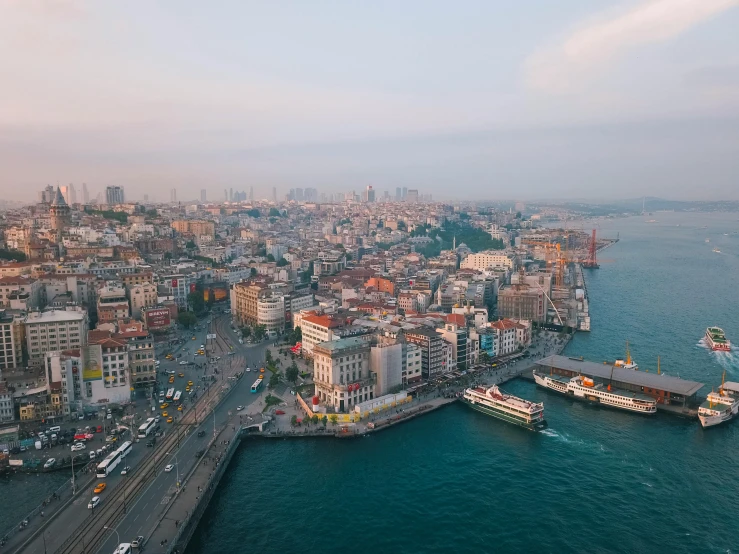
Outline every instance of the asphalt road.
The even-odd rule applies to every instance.
[[[176,466],[169,474],[161,470],[149,485],[127,509],[127,514],[117,525],[114,530],[110,529],[110,535],[99,550],[100,553],[112,552],[120,542],[129,542],[139,535],[149,536],[166,506],[176,492],[178,475],[182,478],[192,469],[196,460],[195,453],[206,446],[213,435],[214,427],[218,429],[225,424],[230,413],[236,412],[237,406],[241,405],[245,407],[242,413],[260,412],[263,406],[259,404],[267,393],[264,386],[259,394],[252,394],[249,389],[256,378],[256,373],[252,371],[236,382],[236,387],[226,400],[221,403],[215,411],[215,416],[211,415],[183,440],[179,448],[171,453],[170,463]],[[258,360],[263,360],[266,343],[252,346],[246,345],[242,346],[236,343],[237,359],[244,360],[253,368]],[[199,430],[204,430],[207,434],[203,438],[196,437]]]
[[[187,340],[177,345],[157,348],[157,359],[161,361],[159,372],[174,370],[185,374],[184,378],[175,377],[175,384],[169,385],[167,376],[157,373],[158,386],[164,388],[175,387],[183,392],[184,410],[188,409],[193,399],[184,390],[188,379],[195,383],[195,395],[208,394],[200,377],[214,375],[218,378],[211,391],[223,385],[222,370],[231,367],[240,371],[249,363],[252,368],[265,357],[266,342],[255,345],[240,345],[237,337],[230,328],[230,318],[226,316],[214,317],[209,325],[202,319],[202,329],[181,333]],[[146,440],[133,444],[132,451],[108,478],[98,480],[52,521],[44,531],[24,548],[21,552],[54,552],[89,514],[87,505],[93,494],[92,490],[97,482],[106,481],[108,492],[129,475],[121,477],[120,470],[127,464],[133,471],[151,449],[145,446]],[[166,499],[176,484],[177,470],[167,473],[162,472],[129,507],[126,498],[127,516],[121,521],[121,539],[124,543],[133,539],[145,525],[154,521],[166,504]],[[183,439],[179,449],[172,453],[172,463],[178,464],[180,474],[186,474],[194,461],[194,453],[205,446],[213,431],[213,417],[211,416],[197,428],[206,430],[206,436],[198,440],[196,431]],[[216,411],[215,426],[223,425],[230,410],[235,410],[237,405],[247,405],[264,396],[264,388],[259,396],[251,394],[249,390],[255,373],[248,373],[238,383],[238,389]],[[141,395],[127,413],[134,413],[134,421],[129,425],[134,433],[140,423],[148,417],[161,414],[158,398],[145,398]],[[175,418],[175,423],[169,425],[162,418],[160,428],[168,434],[177,431],[177,421],[185,412],[179,412],[171,402],[166,411]],[[208,357],[196,356],[195,352],[201,344],[206,344],[206,333],[220,331],[218,340],[208,342]],[[117,545],[114,538],[105,543],[100,552],[112,552]],[[199,369],[193,364],[179,366],[180,359],[206,365],[205,369]],[[163,359],[167,352],[182,354],[181,358],[170,361]],[[101,503],[124,500],[107,498],[106,491],[100,493]],[[215,364],[206,362],[211,356],[221,356]],[[34,529],[27,529],[24,534],[29,535]],[[233,346],[234,355],[227,355]]]

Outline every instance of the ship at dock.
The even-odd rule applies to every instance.
[[[480,387],[466,389],[461,400],[473,409],[488,415],[533,431],[540,431],[548,426],[544,418],[544,403],[535,403],[503,392],[495,385],[488,388]]]
[[[715,426],[732,420],[739,414],[739,383],[733,382],[725,382],[725,371],[721,386],[718,391],[709,393],[705,402],[701,404],[698,410],[698,414],[699,420],[703,428]]]
[[[627,391],[616,390],[609,384],[606,388],[600,383],[596,383],[590,378],[580,375],[571,378],[554,375],[548,375],[533,370],[534,379],[537,385],[574,398],[580,400],[624,410],[646,414],[657,413],[656,401],[648,396]]]
[[[714,351],[731,351],[731,343],[726,337],[724,331],[718,327],[710,327],[706,329],[705,338],[706,344]]]

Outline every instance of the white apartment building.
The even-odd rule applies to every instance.
[[[279,294],[274,294],[273,296],[260,298],[257,301],[257,324],[264,325],[267,331],[282,332],[285,327],[285,299],[283,295]]]
[[[339,338],[338,331],[343,325],[343,321],[338,319],[331,315],[321,315],[314,314],[310,315],[303,315],[295,326],[301,326],[302,338],[302,348],[304,354],[311,355],[315,345],[323,342],[335,340]]]
[[[375,388],[376,376],[370,370],[370,344],[361,338],[352,337],[320,343],[314,346],[314,372],[315,394],[324,407],[343,413],[353,410],[356,405],[375,398]]]
[[[490,268],[513,268],[513,259],[507,254],[489,251],[474,254],[470,254],[461,262],[460,267],[462,269],[469,269],[484,270]]]
[[[411,384],[420,381],[422,377],[422,365],[421,348],[414,343],[406,342],[406,362],[401,376],[403,385]]]
[[[6,384],[0,381],[0,423],[6,423],[14,420],[14,405],[12,393],[8,389]]]
[[[503,356],[515,352],[517,345],[517,332],[518,324],[508,318],[489,323],[489,327],[497,334],[498,355]]]
[[[30,360],[40,364],[46,352],[79,348],[86,344],[88,325],[87,311],[64,311],[58,310],[47,312],[32,312],[25,319],[27,349]]]

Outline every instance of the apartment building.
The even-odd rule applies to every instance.
[[[546,322],[546,299],[545,292],[539,288],[535,288],[525,285],[513,285],[503,287],[499,290],[498,297],[498,315],[503,318],[516,319],[523,319],[538,322]]]
[[[422,373],[422,377],[427,380],[438,376],[446,371],[446,361],[444,358],[444,341],[439,333],[431,329],[420,327],[421,328],[411,329],[405,331],[406,340],[417,345],[421,349]]]
[[[344,319],[328,314],[320,315],[316,314],[302,316],[299,324],[302,334],[302,347],[304,355],[311,355],[313,351],[314,345],[339,338],[339,329],[343,328],[345,323]]]
[[[22,323],[14,317],[3,310],[0,310],[0,370],[12,369],[22,365]]]
[[[7,386],[4,382],[0,382],[0,423],[5,423],[13,421],[15,419],[14,412],[14,405],[12,393],[8,390]]]
[[[513,268],[514,264],[513,259],[510,255],[504,253],[487,251],[474,254],[470,254],[460,263],[460,269],[469,269],[484,270],[490,268]]]
[[[183,219],[172,221],[171,226],[175,231],[181,234],[191,234],[197,237],[204,236],[215,237],[215,226],[214,222],[205,220],[188,220]]]
[[[27,350],[31,363],[41,364],[46,352],[79,348],[86,344],[88,328],[88,319],[86,311],[63,311],[59,310],[47,312],[32,312],[25,319]]]
[[[510,319],[503,319],[489,323],[489,327],[497,335],[498,355],[500,356],[504,356],[515,352],[517,348],[517,340],[516,342],[518,324]]]
[[[128,288],[128,292],[130,300],[131,310],[131,316],[136,319],[140,319],[144,308],[156,306],[158,297],[156,284],[151,283],[134,284]]]
[[[370,370],[370,344],[361,338],[351,337],[317,344],[313,347],[314,361],[314,372],[315,394],[324,406],[337,412],[344,413],[351,411],[355,405],[375,398],[376,377]]]
[[[455,323],[448,323],[442,328],[436,330],[446,342],[450,345],[452,354],[451,357],[453,365],[448,366],[446,371],[455,370],[466,370],[468,367],[468,336],[467,329]]]
[[[128,354],[131,386],[136,389],[145,388],[155,385],[156,379],[156,371],[154,342],[151,334],[146,331],[133,331],[116,334],[115,338],[127,341],[128,347]]]

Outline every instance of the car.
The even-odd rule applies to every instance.
[[[161,361],[160,360],[156,360],[155,362],[155,366],[157,366],[157,367],[161,365]]]
[[[158,424],[160,420],[160,416],[155,416],[155,423],[157,423]]]
[[[191,392],[191,387],[189,386],[188,385],[185,389],[186,392]]]
[[[237,405],[236,411],[242,411],[244,408],[244,406],[240,405],[238,407]]]
[[[50,458],[45,462],[44,467],[46,469],[48,469],[52,467],[56,462],[55,458]]]
[[[202,450],[198,450],[195,454],[195,457],[198,458],[202,457],[205,452],[205,449],[200,449]]]
[[[161,416],[166,418],[168,416],[168,412],[167,411],[163,411],[161,414]]]
[[[185,373],[181,372],[177,375],[181,378],[184,378],[184,374]]]
[[[183,411],[183,406],[181,405],[179,405],[177,409],[179,411]]]
[[[106,488],[106,483],[102,482],[101,482],[94,488],[93,493],[96,494],[102,493]]]
[[[106,419],[111,420],[112,418],[112,414],[110,413],[108,413],[106,417]]]
[[[196,340],[196,337],[194,336],[193,335],[191,340]]]
[[[206,432],[204,430],[200,430],[197,434],[198,437],[201,438],[205,436]]]
[[[206,347],[202,344],[201,343],[200,348],[201,350],[205,348]]]
[[[89,501],[88,505],[88,509],[93,509],[99,505],[101,501],[99,497],[95,496]]]
[[[97,426],[96,431],[98,433],[102,433],[103,431],[103,427],[101,426]]]
[[[249,367],[247,367],[246,370],[247,372],[251,372],[251,368]]]
[[[145,540],[144,536],[137,536],[136,538],[131,541],[131,547],[140,549],[144,547]]]
[[[183,360],[179,362],[179,365],[187,365],[187,361],[185,360]]]
[[[81,443],[76,443],[71,446],[71,451],[76,451],[83,450],[86,448],[85,444]]]
[[[170,472],[175,468],[174,464],[167,464],[169,465],[165,466],[164,471],[165,472],[169,473]]]
[[[147,440],[146,446],[149,447],[153,447],[155,444],[155,439],[153,438],[148,441]]]
[[[174,419],[171,416],[167,418],[166,422],[169,423],[173,423]]]
[[[166,409],[169,405],[169,403],[167,402],[165,402],[160,405],[160,409]]]
[[[130,470],[130,466],[125,466],[121,471],[121,475],[126,475]]]
[[[187,384],[189,385],[187,386],[191,386],[193,385],[193,381],[191,380],[189,380]]]

